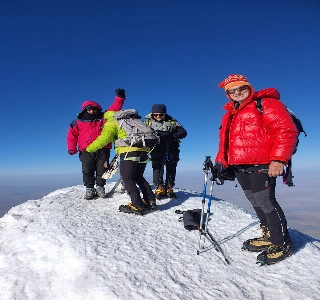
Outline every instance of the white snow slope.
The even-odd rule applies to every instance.
[[[260,266],[255,263],[257,254],[241,250],[243,240],[261,235],[259,230],[254,231],[259,225],[256,216],[226,201],[213,199],[208,227],[230,262],[226,264],[220,253],[216,251],[207,239],[203,250],[197,255],[199,232],[185,230],[175,211],[201,208],[201,194],[187,190],[176,189],[178,198],[174,200],[165,199],[158,201],[158,211],[139,216],[118,212],[119,205],[129,203],[129,196],[125,194],[115,194],[112,198],[89,200],[83,199],[84,187],[80,185],[55,191],[39,200],[31,200],[11,209],[0,221],[0,300],[62,300],[128,299],[132,300],[147,299],[181,300],[212,299],[262,299],[266,300],[299,299],[319,299],[320,273],[320,241],[289,227],[293,245],[293,255],[279,263],[268,266]],[[114,183],[107,183],[107,189],[111,189]]]

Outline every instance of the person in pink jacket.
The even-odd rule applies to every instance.
[[[106,197],[104,185],[105,187],[106,180],[102,178],[103,173],[105,172],[107,167],[105,163],[109,164],[111,143],[92,153],[85,152],[86,149],[100,134],[106,121],[104,118],[104,112],[102,112],[102,107],[97,103],[91,100],[87,100],[81,104],[82,111],[77,115],[77,119],[73,120],[70,125],[67,136],[67,147],[69,155],[73,155],[79,152],[79,158],[82,163],[83,182],[86,187],[85,199],[91,199],[97,195],[100,197]],[[119,88],[115,90],[116,96],[113,103],[106,111],[117,111],[121,110],[125,99],[126,98],[124,89]],[[96,188],[94,187],[96,183]]]

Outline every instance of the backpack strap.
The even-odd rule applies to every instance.
[[[258,98],[256,101],[256,107],[258,111],[262,114],[263,112],[262,100],[264,100],[262,98]]]
[[[286,168],[286,170],[283,175],[283,183],[287,185],[288,187],[295,186],[293,183],[293,178],[294,176],[292,174],[292,159],[290,159]],[[263,109],[262,102],[263,98],[258,98],[256,101],[256,107],[258,111],[262,114],[263,114]],[[302,126],[301,121],[296,118],[300,123],[301,127],[301,132],[304,132],[305,136],[307,136]],[[287,108],[292,117],[292,113],[294,116],[294,113]],[[295,149],[295,151],[293,154],[297,151]]]
[[[301,121],[297,117],[294,113],[293,111],[292,111],[287,107],[288,112],[290,113],[298,130],[300,135],[301,132],[303,132],[306,138],[307,135],[304,129]]]
[[[288,162],[288,165],[287,165],[285,173],[283,175],[283,183],[287,185],[288,187],[295,186],[293,183],[293,180],[292,180],[294,176],[292,174],[292,160],[291,158]]]

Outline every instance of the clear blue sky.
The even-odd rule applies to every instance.
[[[79,111],[82,102],[88,99],[96,100],[105,109],[113,102],[115,87],[126,88],[127,98],[124,108],[135,108],[144,117],[155,103],[167,104],[168,113],[180,121],[189,133],[181,145],[181,161],[178,168],[201,168],[205,155],[216,155],[220,120],[224,112],[221,107],[227,100],[223,91],[216,85],[231,73],[245,74],[256,90],[271,87],[279,88],[282,99],[303,121],[308,137],[303,137],[294,161],[296,166],[319,166],[319,114],[318,110],[320,79],[320,2],[316,0],[274,0],[262,1],[252,0],[234,1],[210,0],[158,1],[106,0],[27,1],[5,0],[0,2],[0,67],[2,118],[0,165],[0,175],[13,174],[81,173],[81,164],[76,156],[68,156],[66,146],[66,136],[69,125]]]

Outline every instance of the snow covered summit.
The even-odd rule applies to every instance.
[[[148,213],[143,216],[130,215],[118,212],[118,207],[130,201],[128,195],[115,194],[112,198],[89,200],[83,199],[84,187],[79,185],[55,191],[38,200],[31,200],[11,209],[0,221],[0,300],[68,300],[159,299],[170,300],[221,299],[271,299],[320,299],[318,288],[320,284],[320,241],[289,227],[293,245],[293,255],[278,264],[261,267],[255,264],[257,253],[241,251],[242,242],[248,238],[259,236],[260,232],[253,230],[259,226],[257,218],[252,214],[228,202],[215,199],[212,203],[208,228],[219,243],[231,264],[226,264],[221,256],[207,240],[204,249],[197,255],[199,235],[197,231],[187,231],[178,220],[180,216],[174,211],[201,208],[201,194],[186,190],[176,189],[178,198],[174,200],[167,199],[158,201],[158,211]],[[110,189],[115,183],[108,183],[106,190]]]

